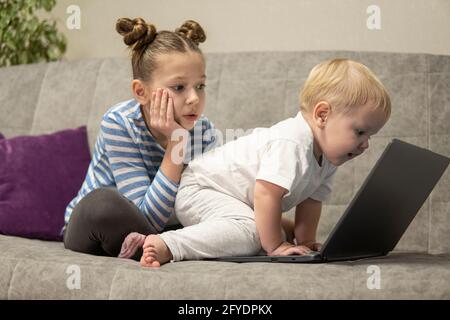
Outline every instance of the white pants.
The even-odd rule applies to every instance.
[[[251,207],[237,199],[209,188],[202,187],[197,184],[195,177],[190,169],[186,168],[181,180],[175,203],[175,213],[179,221],[185,228],[166,232],[159,234],[172,253],[174,261],[203,259],[224,256],[232,256],[255,255],[260,253],[261,246],[254,218],[254,213]]]

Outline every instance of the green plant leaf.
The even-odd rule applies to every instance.
[[[0,66],[4,66],[45,61],[53,61],[61,58],[66,50],[67,41],[64,35],[57,30],[56,21],[49,19],[39,19],[34,11],[43,9],[50,12],[56,4],[56,0],[0,0]]]
[[[5,43],[7,47],[8,47],[13,50],[16,50],[16,46],[14,42],[12,42],[14,41],[10,39],[6,39]]]

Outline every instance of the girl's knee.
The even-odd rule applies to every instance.
[[[87,202],[99,202],[97,201],[104,202],[111,201],[111,199],[113,199],[121,197],[121,196],[117,189],[113,188],[104,187],[95,189],[86,195],[80,202],[81,203],[82,201]]]
[[[100,225],[123,214],[124,206],[127,206],[126,200],[116,189],[110,188],[99,188],[94,190],[84,197],[74,209],[74,213],[75,213],[84,220],[94,225]]]

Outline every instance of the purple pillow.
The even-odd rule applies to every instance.
[[[0,140],[4,139],[5,138],[3,134],[0,132]]]
[[[0,140],[0,234],[47,240],[62,241],[60,231],[64,224],[64,213],[67,205],[75,197],[83,182],[91,159],[87,137],[86,126],[61,131],[51,134],[36,136],[24,136]]]

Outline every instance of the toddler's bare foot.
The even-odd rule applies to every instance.
[[[162,239],[157,235],[150,235],[145,238],[145,241],[143,246],[144,252],[140,260],[141,266],[146,267],[157,268],[161,265],[170,261],[173,257],[170,251]]]
[[[135,232],[131,232],[133,233],[128,234],[124,240],[122,244],[121,250],[118,256],[120,258],[129,258],[133,257],[136,252],[139,248],[143,246],[146,236],[142,234]]]

